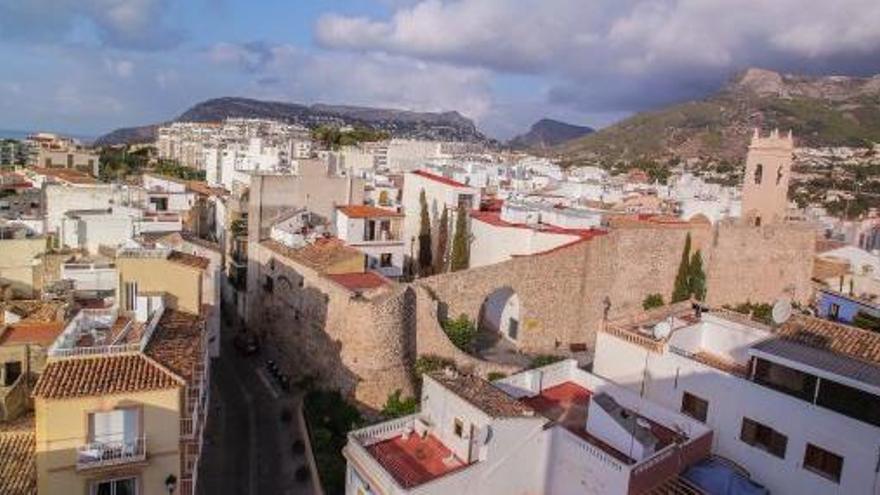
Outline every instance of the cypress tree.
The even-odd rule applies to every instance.
[[[424,188],[420,193],[420,202],[421,206],[420,219],[420,228],[418,238],[418,242],[419,250],[418,254],[419,266],[419,273],[423,276],[430,275],[432,264],[432,248],[430,218],[428,211],[428,207]]]
[[[686,239],[684,248],[676,276],[674,288],[671,300],[672,303],[678,302],[686,300],[690,297],[689,271],[691,243],[691,236],[688,232]]]
[[[444,206],[439,222],[439,226],[437,248],[434,258],[434,273],[442,273],[446,271],[446,260],[448,248],[448,234],[449,228],[448,213],[448,209]]]
[[[468,212],[463,208],[458,208],[456,220],[456,228],[453,239],[452,246],[452,251],[450,263],[450,271],[457,271],[467,269],[469,264],[469,253],[467,223],[467,216]]]
[[[706,277],[703,268],[702,256],[700,250],[697,250],[692,256],[688,270],[689,276],[688,275],[690,293],[692,293],[696,299],[702,301],[705,299],[706,291]]]

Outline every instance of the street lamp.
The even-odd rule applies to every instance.
[[[174,493],[177,485],[177,477],[173,474],[169,474],[165,481],[165,486],[169,494]]]

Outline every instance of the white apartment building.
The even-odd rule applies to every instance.
[[[121,206],[106,209],[88,210],[70,210],[66,212],[60,226],[59,238],[63,246],[78,249],[83,249],[95,255],[101,246],[116,247],[130,242],[142,234],[156,232],[172,232],[182,230],[182,219],[177,213],[154,213],[135,208]]]
[[[660,406],[684,412],[713,429],[712,452],[733,461],[774,494],[879,494],[878,463],[880,459],[880,334],[800,315],[791,316],[783,325],[767,326],[750,320],[739,314],[723,312],[671,312],[665,307],[659,313],[609,324],[597,336],[593,371]]]
[[[351,432],[344,453],[348,461],[346,493],[351,495],[432,494],[482,495],[487,494],[606,495],[644,493],[677,483],[678,475],[690,466],[708,457],[713,434],[705,425],[687,416],[655,405],[628,390],[578,368],[575,360],[567,360],[491,382],[450,370],[424,375],[419,413]]]
[[[504,202],[500,211],[479,211],[471,212],[471,230],[472,240],[470,254],[470,266],[475,267],[493,264],[508,260],[515,256],[524,256],[542,253],[570,244],[587,240],[603,232],[596,228],[602,225],[603,213],[599,211],[546,207],[542,205]]]
[[[367,269],[381,273],[384,277],[395,278],[403,275],[405,249],[402,234],[403,214],[394,211],[367,205],[344,205],[336,208],[336,236],[350,246],[366,254]]]
[[[142,184],[144,189],[149,210],[153,212],[176,212],[180,213],[187,212],[194,206],[196,194],[188,189],[187,181],[168,177],[150,174],[143,174],[142,179]]]
[[[231,143],[220,146],[206,148],[204,161],[206,173],[206,180],[210,185],[222,187],[229,191],[234,191],[236,183],[243,185],[249,184],[251,173],[278,173],[291,172],[297,163],[290,158],[293,154],[291,141],[274,145],[260,138],[254,137],[242,143]]]
[[[421,170],[405,173],[402,200],[403,213],[405,214],[403,234],[407,256],[415,256],[416,242],[420,226],[420,216],[421,208],[420,197],[421,191],[425,192],[429,215],[431,220],[432,228],[438,228],[439,220],[444,207],[449,209],[449,215],[450,227],[455,224],[456,212],[467,212],[479,208],[481,200],[481,193],[479,189],[471,187],[451,179]]]
[[[52,183],[46,182],[43,188],[43,207],[45,219],[45,232],[61,235],[60,229],[67,213],[73,210],[106,210],[115,206],[143,205],[144,201],[143,189],[113,184],[83,183]]]

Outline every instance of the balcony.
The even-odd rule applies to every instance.
[[[144,462],[146,458],[146,441],[144,435],[128,441],[110,441],[94,442],[81,446],[77,450],[76,470],[79,471],[99,468],[119,466],[134,463]]]

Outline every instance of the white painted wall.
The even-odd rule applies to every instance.
[[[473,237],[470,256],[470,268],[478,267],[503,262],[516,255],[528,255],[543,252],[576,241],[579,237],[575,235],[541,232],[530,228],[518,227],[498,226],[473,218],[471,224],[471,233]]]

